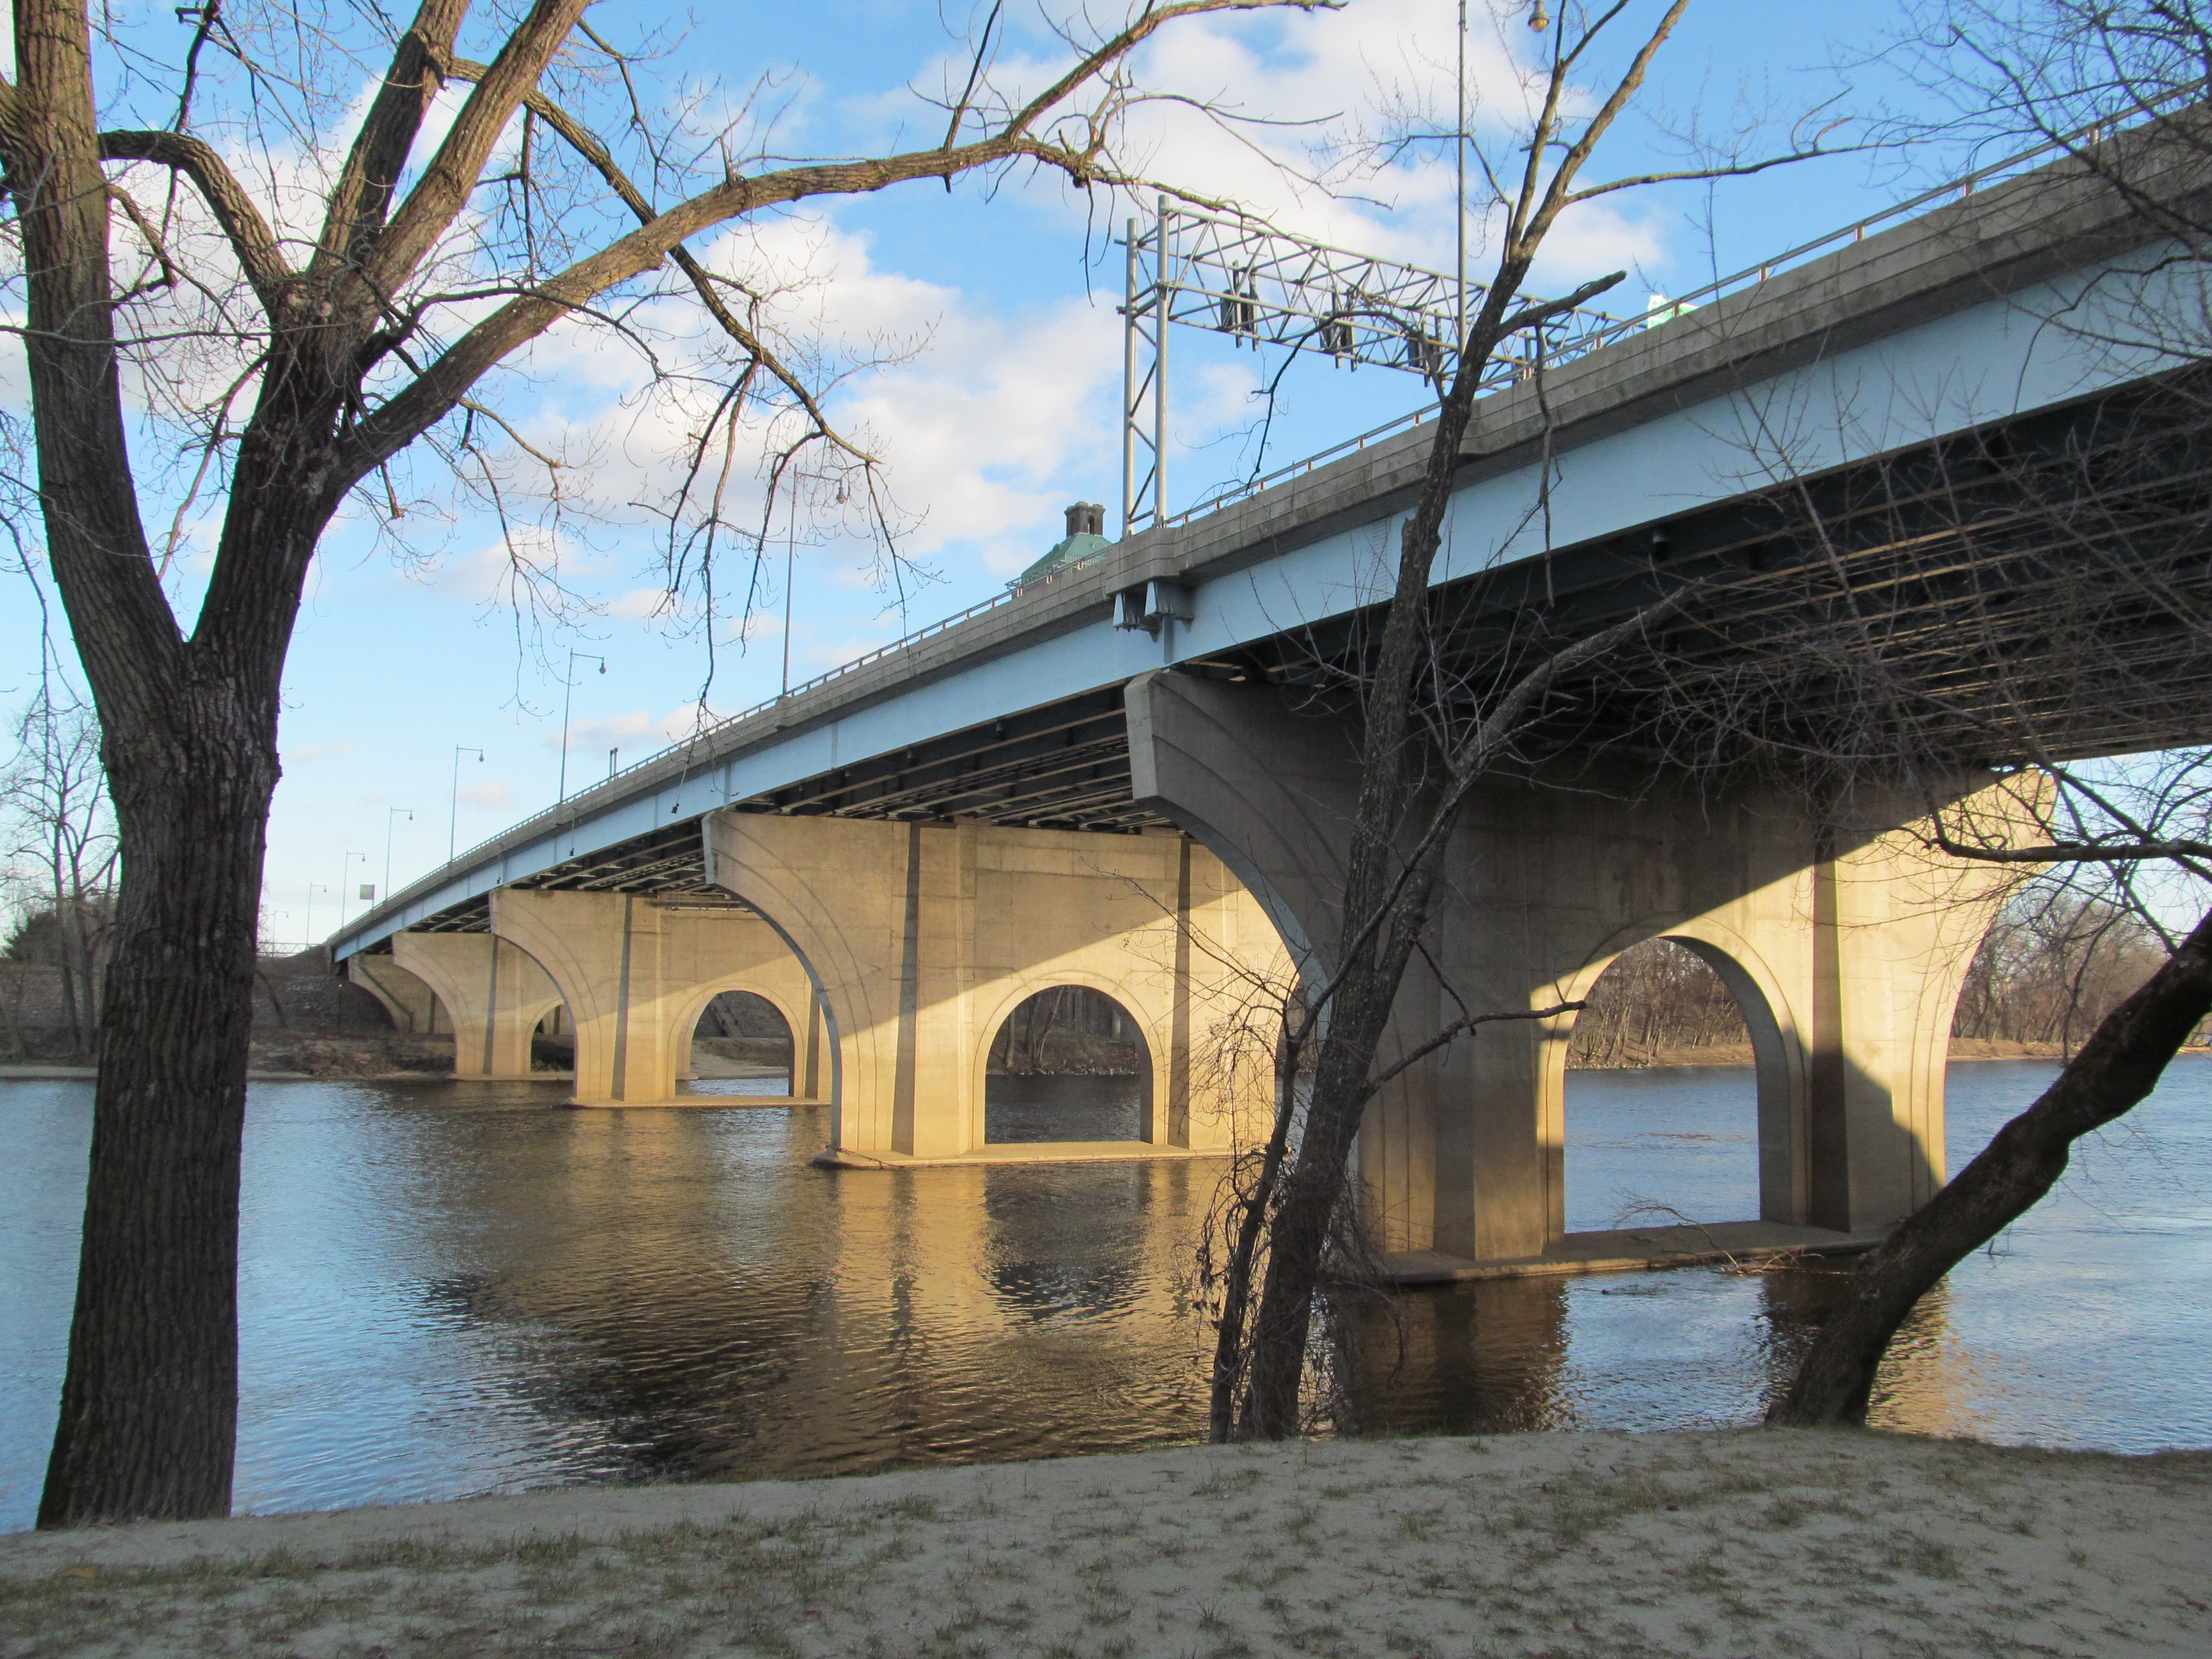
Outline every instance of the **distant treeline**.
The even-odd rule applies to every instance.
[[[2134,915],[2100,900],[2033,885],[2000,912],[1967,974],[1953,1024],[1954,1037],[2072,1048],[2156,969],[2166,953],[2150,927]],[[1667,1052],[1748,1045],[1749,1035],[1737,1005],[1716,972],[1689,949],[1659,939],[1625,951],[1601,977],[1577,1021],[1568,1049],[1571,1067],[1616,1068],[1650,1065]]]
[[[1008,1017],[995,1036],[988,1060],[988,1072],[994,1075],[1089,1074],[1137,1074],[1144,1070],[1145,1056],[1140,1039],[1126,1012],[1114,1000],[1085,987],[1061,986],[1044,990],[1023,1001]]]
[[[1668,939],[1653,939],[1625,951],[1598,980],[1573,1028],[1567,1056],[1570,1067],[1612,1069],[1650,1066],[1666,1050],[1749,1044],[1748,1031],[1736,1002],[1716,972],[1692,951]]]
[[[2166,958],[2167,951],[2147,924],[2133,915],[2096,899],[2033,888],[2000,913],[1967,975],[1953,1025],[1954,1036],[2077,1046],[2114,1007],[2141,986]]]

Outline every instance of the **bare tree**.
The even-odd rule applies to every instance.
[[[434,492],[407,484],[410,453],[503,512],[537,478],[556,503],[574,471],[499,410],[500,368],[558,331],[594,330],[643,361],[673,420],[689,425],[687,474],[667,503],[669,584],[711,582],[717,539],[738,533],[723,495],[733,456],[764,456],[772,503],[802,459],[879,526],[890,520],[875,456],[827,421],[809,356],[775,333],[769,292],[730,237],[696,252],[707,233],[812,202],[990,169],[1037,168],[1086,188],[1132,183],[1114,148],[1139,89],[1131,55],[1183,17],[1326,0],[1175,0],[1099,27],[1079,13],[1060,34],[1059,64],[1039,70],[987,27],[945,92],[942,140],[887,155],[816,160],[774,155],[756,100],[648,93],[641,63],[584,20],[587,0],[548,0],[481,13],[465,0],[422,0],[408,19],[236,0],[180,11],[175,32],[68,0],[21,0],[15,11],[15,79],[0,82],[0,120],[45,545],[100,719],[122,850],[121,903],[100,1018],[94,1139],[68,1370],[40,1523],[220,1515],[229,1506],[236,1406],[235,1277],[239,1162],[259,878],[276,757],[277,689],[308,562],[336,514],[384,526]],[[182,617],[163,581],[197,515],[215,517],[213,560],[196,617]],[[542,574],[520,535],[509,538],[519,583]]]
[[[118,843],[99,755],[99,728],[89,708],[73,699],[58,699],[51,688],[40,690],[16,726],[16,757],[0,776],[0,823],[27,901],[8,950],[18,960],[50,963],[56,967],[72,1057],[86,1053],[99,1012],[100,988],[112,918]]]
[[[1748,173],[1822,152],[1823,131],[1763,160],[1701,159],[1694,167],[1589,182],[1583,176],[1599,145],[1638,98],[1651,64],[1679,25],[1689,0],[1647,7],[1613,1],[1562,6],[1509,141],[1478,155],[1497,247],[1443,400],[1417,501],[1399,537],[1389,600],[1355,684],[1362,759],[1341,899],[1342,935],[1322,983],[1285,1016],[1274,1127],[1267,1145],[1234,1175],[1215,1295],[1211,1431],[1214,1438],[1282,1438],[1298,1432],[1316,1295],[1348,1221],[1348,1159],[1368,1102],[1389,1079],[1486,1023],[1553,1017],[1568,1007],[1487,1012],[1462,1005],[1461,1016],[1385,1064],[1379,1049],[1408,964],[1420,950],[1436,905],[1449,833],[1481,779],[1521,757],[1521,740],[1555,698],[1696,601],[1688,586],[1602,632],[1561,641],[1540,617],[1484,684],[1472,684],[1441,629],[1429,591],[1470,417],[1491,363],[1516,336],[1531,336],[1526,359],[1543,363],[1547,328],[1624,278],[1616,273],[1553,302],[1524,301],[1522,286],[1561,216],[1583,203],[1662,180]],[[1496,17],[1549,23],[1545,9],[1499,5]],[[1600,65],[1632,27],[1608,71]]]

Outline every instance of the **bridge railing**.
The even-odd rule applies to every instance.
[[[2203,97],[2208,84],[2201,82],[2128,112],[2050,138],[1686,293],[1646,313],[1598,326],[1582,325],[1547,362],[1560,365],[1627,337],[1649,331],[1845,246],[1862,241],[1869,231],[1910,218],[1952,199],[1965,200],[1987,184],[2005,179]],[[433,886],[442,872],[469,862],[498,846],[583,816],[591,807],[621,794],[627,783],[744,723],[767,714],[795,698],[888,659],[1099,562],[1103,551],[984,600],[848,660],[745,709],[703,725],[690,736],[470,848],[392,898],[387,906]],[[1440,405],[1429,404],[1265,474],[1254,477],[1160,520],[1161,526],[1188,523],[1423,424],[1436,416]],[[1486,386],[1486,393],[1506,389],[1518,380]]]

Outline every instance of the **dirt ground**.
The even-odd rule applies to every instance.
[[[1212,1448],[810,1482],[566,1491],[440,1505],[0,1538],[0,1652],[26,1659],[88,1655],[522,1656],[1546,1656],[1547,1659],[1930,1659],[1934,1656],[2199,1656],[2212,1652],[2212,1452],[2134,1458],[2043,1452],[1860,1432],[1749,1431],[1704,1433],[1556,1434]]]

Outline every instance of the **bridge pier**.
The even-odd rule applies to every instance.
[[[767,916],[807,964],[818,984],[836,1048],[836,1105],[830,1161],[859,1164],[971,1158],[986,1152],[985,1081],[991,1044],[1008,1014],[1035,993],[1060,986],[1085,986],[1114,999],[1137,1024],[1151,1061],[1151,1112],[1142,1142],[1156,1152],[1220,1152],[1266,1120],[1268,1068],[1225,1055],[1216,1034],[1231,1023],[1245,970],[1285,975],[1289,963],[1264,914],[1211,854],[1174,832],[1116,835],[720,811],[707,819],[708,878]],[[990,1149],[994,1158],[1106,1155],[1127,1143],[1044,1143]]]
[[[1714,966],[1742,1007],[1758,1060],[1760,1220],[1857,1235],[1885,1229],[1927,1198],[1944,1179],[1943,1084],[1950,1021],[1964,974],[2007,885],[2005,872],[1924,855],[1906,804],[1855,837],[1825,836],[1799,804],[1752,785],[1700,794],[1693,781],[1660,782],[1584,773],[1567,789],[1501,780],[1480,790],[1452,836],[1430,956],[1410,969],[1384,1052],[1400,1051],[1449,1022],[1449,1008],[1530,1012],[1581,999],[1621,951],[1655,936],[1679,940]],[[1486,1025],[1385,1088],[1368,1112],[1358,1149],[1363,1206],[1384,1249],[1498,1263],[1544,1256],[1565,1238],[1565,1071],[1572,1016]],[[1215,848],[1270,909],[1310,973],[1327,969],[1338,946],[1343,848],[1358,788],[1358,734],[1346,725],[1298,715],[1272,690],[1158,672],[1127,689],[1133,793]]]
[[[532,1038],[542,1019],[561,1006],[561,994],[532,957],[488,933],[402,933],[393,935],[392,963],[433,993],[447,1011],[455,1038],[455,1076],[460,1078],[507,1079],[529,1077],[532,1070]]]
[[[676,1085],[687,1064],[697,1021],[715,994],[739,989],[764,998],[783,1016],[794,1042],[794,1079],[802,1084],[819,1069],[815,1050],[816,999],[805,971],[775,932],[757,917],[731,907],[602,892],[546,891],[510,888],[495,891],[491,905],[493,934],[540,963],[573,1018],[575,1038],[575,1105],[609,1106],[728,1103],[726,1096],[679,1096]]]

